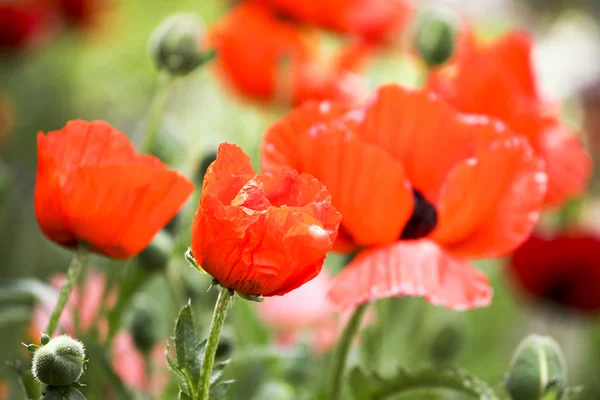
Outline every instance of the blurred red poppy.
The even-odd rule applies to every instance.
[[[363,92],[362,80],[350,71],[348,59],[357,59],[358,55],[344,54],[345,60],[329,67],[319,62],[317,48],[318,38],[308,32],[300,30],[298,26],[278,19],[265,8],[255,5],[242,3],[230,11],[226,17],[211,29],[211,41],[219,54],[217,64],[221,74],[234,89],[244,95],[259,101],[276,101],[297,104],[310,99],[333,99],[344,102],[354,102]]]
[[[543,163],[535,156],[526,138],[511,133],[502,123],[483,117],[479,118],[462,115],[427,91],[410,91],[395,85],[383,86],[368,104],[356,110],[326,102],[305,104],[271,127],[265,137],[262,149],[262,165],[267,172],[287,167],[312,174],[326,185],[343,217],[340,234],[335,244],[336,250],[351,251],[364,248],[334,281],[329,296],[342,309],[374,299],[392,296],[422,296],[433,303],[456,309],[464,309],[489,304],[491,292],[486,276],[465,262],[463,258],[488,258],[508,253],[526,239],[538,219],[546,187]]]
[[[402,31],[408,23],[412,13],[411,1],[405,0],[305,0],[301,1],[293,0],[253,0],[257,3],[269,6],[283,15],[305,23],[347,34],[355,34],[375,42],[386,40]]]
[[[560,205],[568,198],[582,193],[589,179],[591,172],[591,162],[574,131],[559,120],[556,105],[545,102],[538,93],[531,59],[532,39],[526,32],[511,32],[491,45],[479,46],[473,36],[470,40],[462,40],[460,48],[452,63],[446,68],[432,72],[429,77],[429,87],[462,112],[487,115],[501,119],[515,132],[528,137],[535,150],[545,161],[549,179],[546,200],[547,205]]]
[[[515,282],[526,294],[546,303],[585,312],[595,312],[600,311],[600,293],[598,289],[600,282],[600,238],[590,233],[580,232],[562,233],[555,236],[546,237],[539,235],[534,235],[514,252],[511,261],[509,271]]]
[[[43,41],[50,32],[56,15],[54,9],[48,1],[31,0],[29,1],[19,1],[0,4],[0,50],[11,50],[27,48],[34,46],[39,42]]]
[[[37,220],[43,232],[50,240],[67,247],[75,247],[82,242],[87,244],[92,251],[112,258],[123,259],[134,256],[146,247],[158,231],[170,221],[193,191],[193,184],[179,174],[170,170],[155,157],[137,154],[126,136],[105,122],[70,121],[62,130],[38,135],[38,160],[35,193],[35,209]]]
[[[108,0],[57,0],[60,11],[66,21],[72,24],[81,26],[93,24],[100,14],[108,7]]]
[[[275,174],[257,175],[250,164],[249,157],[237,146],[223,143],[219,148],[217,158],[205,175],[199,208],[194,219],[192,233],[192,253],[201,268],[226,287],[244,294],[269,296],[282,295],[313,279],[320,272],[327,252],[331,249],[336,236],[341,216],[331,204],[331,196],[322,184],[311,176],[290,170],[279,171]]]

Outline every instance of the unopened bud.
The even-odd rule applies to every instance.
[[[552,338],[538,335],[531,335],[522,341],[515,353],[506,383],[507,388],[512,400],[560,400],[564,398],[564,388],[566,384],[566,367],[563,354],[559,346]]]
[[[44,390],[42,394],[41,400],[86,400],[85,396],[81,392],[75,388],[71,387],[59,387],[47,386]]]
[[[153,33],[150,39],[150,51],[159,69],[167,72],[173,75],[185,75],[191,72],[214,56],[214,52],[208,51],[204,48],[205,44],[205,35],[203,25],[199,18],[193,14],[175,14],[165,19],[156,29]]]
[[[136,348],[143,354],[148,354],[152,349],[156,343],[155,322],[155,317],[150,311],[144,308],[139,308],[135,310],[132,317],[130,328]]]
[[[41,345],[45,345],[49,343],[51,339],[52,338],[48,335],[44,333],[41,336],[40,341]]]
[[[39,348],[34,354],[32,364],[32,373],[35,378],[48,385],[60,387],[69,386],[76,382],[82,376],[84,369],[84,362],[85,354],[84,347],[82,343],[66,335],[62,335],[52,339],[45,345]]]
[[[417,20],[413,40],[413,46],[429,67],[437,67],[447,62],[454,52],[458,21],[456,16],[450,11],[444,8],[432,8],[422,13]]]
[[[172,248],[172,241],[168,234],[162,231],[160,231],[146,248],[136,256],[136,260],[142,269],[151,272],[161,271],[165,269],[168,263]]]
[[[226,360],[230,358],[234,350],[234,345],[233,341],[231,337],[227,335],[223,335],[220,339],[217,348],[215,356],[217,360]]]
[[[210,165],[216,160],[217,154],[217,150],[211,150],[205,152],[199,162],[196,172],[194,176],[195,177],[195,181],[198,185],[202,185],[204,177]]]
[[[452,363],[457,357],[463,346],[463,333],[456,325],[447,325],[439,331],[433,341],[431,349],[431,357],[432,361],[439,364],[446,363]]]

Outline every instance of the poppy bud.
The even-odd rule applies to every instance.
[[[234,348],[234,344],[232,338],[227,335],[224,335],[220,338],[216,352],[216,356],[215,356],[217,360],[226,360],[230,358],[233,352]]]
[[[136,348],[143,354],[148,354],[152,349],[156,343],[155,322],[155,317],[150,311],[144,308],[138,308],[134,313],[131,321],[130,328]]]
[[[161,271],[165,269],[168,263],[172,248],[172,241],[168,234],[163,231],[160,231],[146,248],[136,256],[136,260],[140,267],[149,272]]]
[[[454,52],[455,45],[455,41],[457,34],[457,17],[451,12],[442,8],[434,8],[423,12],[417,20],[413,41],[414,47],[429,67],[436,67],[441,65],[448,61]]]
[[[71,387],[59,387],[47,386],[44,390],[42,394],[41,400],[85,400],[85,396],[81,392],[75,388]]]
[[[214,53],[207,51],[204,47],[204,32],[203,25],[197,16],[190,14],[177,14],[166,18],[155,30],[150,39],[150,52],[160,70],[164,70],[173,75],[185,75],[193,71],[199,66],[213,57]]]
[[[216,160],[217,154],[217,150],[209,150],[211,151],[206,151],[203,155],[202,159],[199,161],[197,169],[194,177],[194,181],[199,185],[202,185],[205,175],[210,165]]]
[[[444,327],[438,332],[433,341],[431,349],[431,359],[436,363],[452,363],[461,351],[463,344],[463,333],[457,326],[449,324]]]
[[[83,375],[85,353],[83,344],[67,335],[63,335],[52,339],[45,345],[39,348],[34,354],[32,364],[32,373],[35,378],[48,385],[60,387],[65,386],[69,386],[76,382]]]
[[[563,399],[566,380],[566,368],[563,354],[559,346],[552,338],[538,335],[531,335],[521,342],[513,357],[512,364],[506,381],[506,385],[512,400],[559,400]]]
[[[44,333],[41,336],[40,340],[41,346],[46,345],[50,342],[51,338],[50,336]]]

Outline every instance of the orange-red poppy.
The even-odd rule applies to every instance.
[[[194,219],[192,233],[192,253],[199,266],[224,286],[244,294],[269,296],[282,295],[302,285],[317,276],[322,268],[326,253],[330,251],[336,238],[341,216],[331,204],[331,196],[321,183],[308,174],[300,174],[292,170],[281,170],[274,174],[257,175],[250,164],[249,157],[237,146],[223,143],[219,148],[216,161],[210,166],[205,176],[199,208]]]
[[[76,25],[88,25],[93,24],[98,17],[105,11],[112,0],[56,0],[61,13],[67,22]]]
[[[563,307],[576,311],[589,312],[600,312],[600,293],[598,289],[600,282],[600,238],[594,234],[583,232],[570,232],[546,237],[536,234],[519,247],[514,253],[511,260],[509,271],[517,286],[530,296],[547,305]]]
[[[56,15],[55,10],[48,1],[29,0],[23,1],[4,3],[0,4],[0,50],[10,50],[21,49],[33,46],[39,42],[43,41],[50,32]]]
[[[342,309],[374,299],[392,296],[422,296],[433,303],[456,309],[464,309],[489,304],[492,292],[485,275],[463,260],[505,255],[527,238],[538,219],[546,189],[546,177],[543,164],[534,153],[526,138],[514,134],[502,123],[488,118],[462,115],[434,95],[425,91],[410,91],[395,85],[383,86],[364,107],[352,109],[327,102],[305,104],[271,127],[266,134],[262,148],[262,166],[267,172],[286,167],[312,174],[326,185],[332,196],[333,203],[343,216],[336,250],[362,250],[335,279],[329,294],[333,302]]]
[[[112,258],[123,259],[134,256],[146,247],[158,231],[166,225],[182,206],[193,190],[193,184],[176,172],[170,170],[155,157],[136,153],[134,148],[126,136],[105,122],[70,121],[63,129],[45,134],[41,132],[37,136],[38,150],[38,160],[35,193],[35,210],[37,220],[44,234],[51,240],[64,246],[74,248],[80,243],[86,243],[92,251]]]
[[[379,41],[386,40],[402,31],[408,23],[412,13],[411,1],[405,0],[305,0],[301,1],[293,0],[253,0],[256,2],[270,7],[282,14],[298,21],[347,34],[356,34],[372,41]]]
[[[280,20],[267,9],[256,5],[242,3],[234,8],[222,21],[214,26],[211,31],[211,41],[218,52],[217,65],[220,73],[236,91],[252,99],[268,102],[278,101],[296,104],[312,99],[316,100],[329,99],[346,102],[352,102],[363,93],[362,80],[348,69],[348,55],[344,54],[346,59],[331,66],[324,65],[318,58],[318,38],[309,32],[303,31],[295,24]]]
[[[538,93],[531,58],[532,40],[526,32],[511,32],[491,45],[478,45],[474,37],[461,42],[462,47],[449,67],[430,73],[428,86],[462,112],[492,116],[501,119],[516,133],[528,137],[535,150],[545,161],[549,180],[546,201],[547,205],[560,205],[568,198],[582,193],[589,179],[591,172],[591,162],[576,133],[569,127],[559,120],[556,105],[545,102]]]

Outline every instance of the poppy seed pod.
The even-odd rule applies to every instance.
[[[190,73],[203,63],[212,57],[211,53],[204,50],[204,46],[205,42],[203,25],[198,17],[193,14],[175,14],[165,19],[155,30],[152,34],[149,42],[150,52],[153,57],[158,68],[171,74],[181,76]]]
[[[156,342],[155,321],[155,317],[150,311],[144,308],[138,308],[134,313],[131,322],[130,328],[135,346],[142,354],[149,354]]]
[[[45,345],[39,348],[34,354],[32,364],[32,374],[38,380],[48,385],[58,387],[69,386],[78,381],[84,370],[84,364],[85,352],[83,344],[67,335],[61,335],[51,340]]]
[[[414,47],[429,67],[437,67],[447,62],[453,54],[455,46],[455,42],[457,34],[457,17],[451,12],[442,8],[436,8],[425,11],[417,20],[413,40]]]
[[[506,386],[512,400],[560,400],[564,398],[564,388],[566,381],[566,368],[563,354],[558,344],[553,338],[537,335],[531,335],[522,341],[515,353],[506,382]]]

